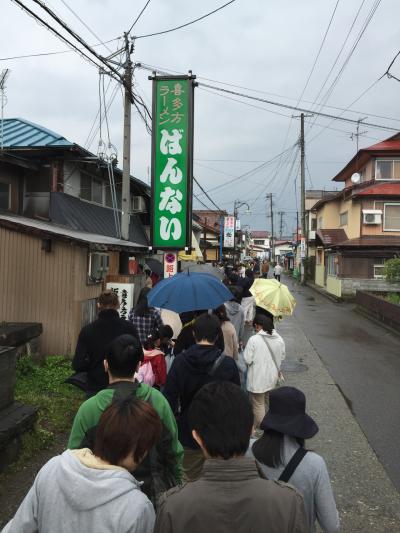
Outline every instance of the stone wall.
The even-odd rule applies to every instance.
[[[400,283],[387,282],[386,280],[382,279],[368,279],[346,278],[341,278],[341,293],[342,297],[355,297],[357,290],[361,291],[392,292],[400,291]]]

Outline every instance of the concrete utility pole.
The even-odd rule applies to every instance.
[[[121,235],[123,240],[129,240],[129,232],[131,205],[130,192],[130,176],[131,144],[131,115],[132,93],[132,62],[130,58],[130,47],[127,34],[125,34],[125,42],[126,58],[124,78],[124,115],[123,138],[123,164],[122,187],[122,204],[121,227]]]
[[[278,214],[280,217],[279,234],[280,239],[282,239],[283,231],[283,215],[286,214],[282,211],[279,211]]]
[[[306,239],[306,222],[305,199],[305,149],[304,126],[304,113],[301,113],[300,117],[301,121],[300,142],[300,153],[301,159],[300,163],[301,177],[301,237],[307,248]],[[301,282],[304,284],[306,280],[306,272],[305,257],[302,257],[301,260],[302,265],[301,270]]]
[[[274,194],[270,193],[266,196],[267,201],[269,199],[270,204],[269,204],[271,223],[271,229],[270,248],[271,252],[270,261],[274,262],[275,258],[275,254],[274,233],[274,228],[273,207],[273,195]]]

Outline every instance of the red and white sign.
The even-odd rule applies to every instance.
[[[164,278],[167,278],[171,277],[177,273],[178,259],[178,254],[173,252],[167,252],[165,253],[164,254]]]

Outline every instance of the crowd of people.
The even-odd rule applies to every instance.
[[[4,529],[4,533],[125,532],[152,533],[244,532],[314,532],[317,521],[325,533],[339,532],[339,518],[327,469],[322,457],[306,448],[305,442],[318,432],[318,425],[306,412],[306,398],[300,390],[284,385],[281,368],[285,355],[285,342],[276,330],[273,315],[256,305],[250,289],[255,277],[269,277],[269,263],[224,268],[224,280],[233,298],[216,309],[183,313],[174,317],[150,306],[148,300],[150,285],[143,288],[127,320],[120,318],[118,296],[112,291],[104,291],[98,299],[98,318],[80,331],[72,366],[75,371],[87,373],[86,397],[75,416],[66,451],[43,466],[14,517]],[[282,268],[274,266],[274,276],[280,281]]]

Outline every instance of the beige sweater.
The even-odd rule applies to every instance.
[[[235,328],[230,321],[226,321],[221,323],[221,328],[223,333],[224,343],[225,348],[224,349],[224,353],[228,356],[233,357],[236,361],[238,358],[238,340]]]

